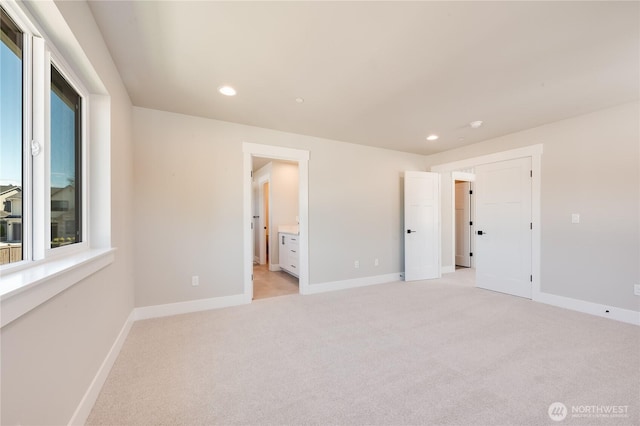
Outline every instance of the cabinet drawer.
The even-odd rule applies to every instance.
[[[298,276],[299,260],[299,236],[297,235],[285,233],[279,233],[279,262],[281,269],[295,276]]]
[[[291,269],[293,272],[297,273],[298,265],[299,264],[297,256],[296,258],[294,258],[290,257],[288,260],[288,265]]]

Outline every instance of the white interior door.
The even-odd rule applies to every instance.
[[[267,230],[269,225],[269,212],[267,207],[269,194],[268,191],[269,175],[265,175],[258,180],[257,187],[258,197],[257,202],[257,206],[259,218],[257,223],[258,253],[258,262],[261,266],[267,263],[267,256],[268,234]]]
[[[252,182],[252,222],[253,236],[254,262],[259,262],[260,256],[260,200],[259,187],[257,182]]]
[[[474,192],[476,205],[475,228],[476,286],[487,289],[523,297],[531,298],[531,233],[531,158],[518,159],[483,165],[476,167],[476,183]]]
[[[271,216],[270,207],[270,180],[266,180],[261,185],[262,197],[261,214],[262,220],[260,232],[261,240],[261,264],[265,264],[268,263],[272,265],[273,253],[269,251],[271,247],[270,239],[271,223],[270,214]]]
[[[441,274],[440,269],[440,175],[436,173],[424,172],[414,172],[406,171],[404,179],[404,219],[405,281],[439,278]]]
[[[455,266],[471,267],[471,244],[470,246],[471,238],[471,207],[470,182],[460,181],[455,181]]]

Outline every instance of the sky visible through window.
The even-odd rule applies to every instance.
[[[22,60],[4,43],[0,43],[0,185],[9,185],[22,186]],[[51,145],[56,148],[51,150],[51,186],[60,188],[75,182],[75,111],[69,106],[55,93],[51,90]]]
[[[9,185],[22,186],[22,60],[4,43],[0,43],[0,164],[0,185]]]

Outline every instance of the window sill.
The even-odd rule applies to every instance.
[[[85,278],[112,263],[115,257],[115,249],[111,248],[104,249],[91,249],[75,254],[38,263],[28,268],[6,274],[2,276],[0,288],[0,310],[1,328]]]

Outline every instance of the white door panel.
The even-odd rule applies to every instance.
[[[477,166],[476,171],[476,234],[476,285],[479,287],[523,297],[531,298],[531,180],[530,176],[531,158],[524,158]]]
[[[404,232],[405,250],[405,281],[437,278],[440,277],[440,177],[438,173],[420,172],[405,172],[405,228]]]
[[[254,261],[260,258],[260,222],[259,218],[260,216],[259,195],[258,184],[254,182],[252,185],[252,221],[254,253]]]

